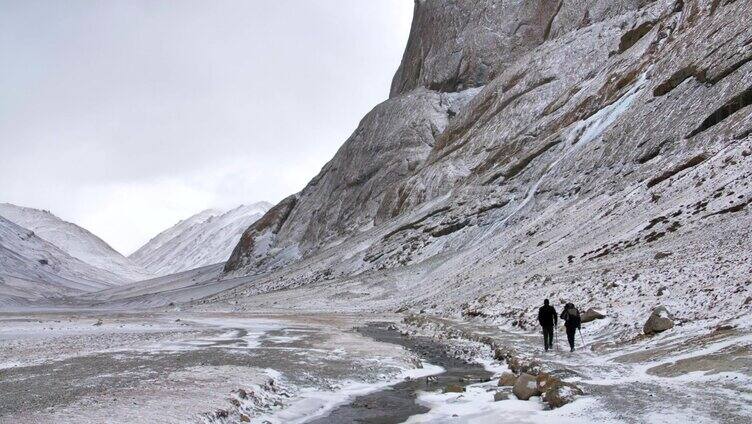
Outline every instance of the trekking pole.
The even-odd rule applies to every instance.
[[[554,343],[556,352],[558,352],[558,338],[557,334],[558,330],[555,325],[554,330]]]
[[[583,349],[584,349],[586,345],[585,344],[584,338],[582,334],[581,329],[578,328],[578,331],[581,337],[581,341],[583,345]]]

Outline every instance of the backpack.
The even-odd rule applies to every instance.
[[[580,316],[579,310],[571,303],[566,305],[562,318],[567,322],[574,321],[579,322]]]

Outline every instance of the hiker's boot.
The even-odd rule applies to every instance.
[[[572,346],[570,349],[570,352],[574,352],[575,350],[574,346],[573,348]]]

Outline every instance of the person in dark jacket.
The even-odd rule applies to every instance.
[[[544,348],[546,352],[553,346],[554,328],[558,322],[557,313],[554,307],[549,305],[549,300],[545,298],[544,305],[538,310],[538,320],[543,329],[544,341]]]
[[[560,317],[561,317],[564,323],[571,353],[575,351],[575,340],[576,332],[581,326],[581,321],[579,312],[573,303],[567,303]]]

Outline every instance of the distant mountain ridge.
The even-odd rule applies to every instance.
[[[55,297],[74,295],[126,284],[128,282],[119,276],[88,264],[70,255],[55,245],[40,237],[33,231],[18,225],[0,216],[0,305],[34,302]]]
[[[83,228],[61,219],[50,212],[6,203],[0,203],[0,305],[40,304],[55,298],[74,296],[127,285],[135,282],[225,262],[244,231],[267,212],[271,205],[265,201],[242,206],[227,211],[208,209],[179,222],[156,236],[129,257],[121,255],[100,238]]]
[[[228,211],[208,209],[179,222],[172,227],[157,235],[131,255],[128,258],[156,275],[161,276],[226,261],[244,231],[267,212],[272,206],[267,202],[258,202],[247,205],[243,205]]]
[[[61,219],[48,211],[14,205],[7,203],[0,203],[0,215],[19,226],[34,232],[39,237],[52,244],[67,254],[87,264],[118,276],[125,281],[139,281],[154,277],[154,275],[118,252],[100,238],[89,231],[79,226]]]

